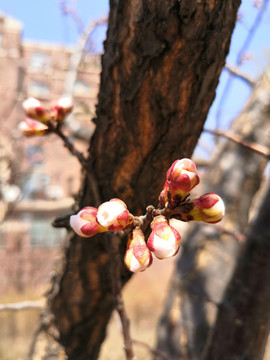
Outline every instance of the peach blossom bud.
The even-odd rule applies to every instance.
[[[23,133],[26,136],[39,136],[47,134],[49,131],[48,127],[44,124],[40,123],[40,122],[33,119],[27,118],[25,120],[19,123],[19,128]]]
[[[109,201],[104,203],[99,206],[97,216],[97,220],[102,226],[107,228],[111,231],[120,231],[122,230],[132,223],[133,223],[134,219],[127,209],[126,204],[119,199],[115,198]]]
[[[143,232],[139,228],[135,228],[129,235],[128,238],[127,250],[125,254],[124,261],[126,266],[130,271],[135,272],[139,272],[143,271],[152,264],[152,257],[151,253],[146,245],[144,238]]]
[[[30,97],[25,100],[22,105],[25,111],[27,116],[31,118],[39,121],[46,124],[50,119],[51,118],[49,113],[48,113],[44,107],[44,105],[38,100],[34,98]]]
[[[165,205],[168,201],[168,197],[169,183],[167,179],[164,184],[163,189],[160,194],[159,197],[159,205],[160,207],[164,207]]]
[[[193,221],[191,220],[202,221],[208,223],[217,223],[221,220],[225,213],[225,206],[223,201],[220,196],[214,193],[207,193],[187,203],[183,203],[183,207],[184,211],[180,215],[175,217],[185,221]]]
[[[90,237],[98,233],[104,232],[109,230],[103,227],[98,223],[96,218],[97,214],[97,209],[93,207],[86,207],[81,210],[75,215],[70,216],[70,225],[74,231],[75,232],[80,236],[83,237]]]
[[[169,184],[168,197],[169,201],[172,206],[176,206],[180,203],[186,199],[190,192],[200,181],[197,173],[197,169],[195,164],[192,160],[185,158],[175,161],[172,165],[167,174],[167,180]]]
[[[51,109],[56,121],[60,123],[63,122],[64,119],[67,114],[70,113],[73,107],[72,98],[70,97],[63,97],[58,100],[58,101]]]
[[[207,222],[208,223],[215,223],[220,222],[225,213],[225,206],[223,201],[220,196],[214,193],[207,193],[192,201],[196,204],[190,214],[192,217],[193,215],[194,220]]]
[[[152,231],[148,239],[147,244],[148,248],[154,253],[157,258],[162,259],[168,258],[176,255],[179,250],[181,237],[177,230],[170,226],[167,220],[164,216],[160,215],[160,216],[155,217],[151,224]]]

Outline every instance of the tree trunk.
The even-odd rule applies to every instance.
[[[204,360],[212,360],[216,359],[225,360],[229,359],[250,360],[262,360],[270,330],[270,285],[269,281],[270,275],[270,229],[269,225],[270,213],[270,186],[256,218],[256,219],[250,227],[247,238],[245,247],[239,257],[237,266],[234,272],[225,294],[223,302],[219,309],[216,323],[212,333],[210,344]]]
[[[146,206],[152,203],[156,205],[158,196],[164,182],[166,170],[176,158],[190,157],[199,137],[210,106],[214,98],[219,76],[227,54],[240,0],[197,1],[177,0],[154,1],[146,0],[117,1],[111,0],[111,6],[105,51],[102,60],[102,69],[100,90],[97,109],[96,130],[91,141],[91,153],[88,160],[89,165],[92,169],[92,177],[96,179],[98,194],[86,175],[80,191],[78,204],[80,208],[86,205],[99,205],[98,197],[102,202],[117,196],[127,203],[129,210],[136,215],[144,213]],[[48,297],[50,308],[54,316],[54,322],[59,332],[59,341],[64,346],[70,360],[97,359],[100,347],[105,337],[106,327],[115,304],[112,293],[109,245],[104,236],[96,236],[88,240],[73,236],[66,249],[62,269],[54,278],[52,289]],[[131,276],[122,264],[123,284]],[[124,253],[125,244],[123,240],[121,252]]]
[[[226,215],[221,225],[228,231],[222,233],[218,227],[196,224],[189,228],[183,248],[183,252],[177,263],[177,268],[174,273],[158,332],[158,348],[168,353],[171,360],[178,359],[201,360],[210,339],[211,329],[228,283],[234,270],[239,250],[244,246],[241,242],[241,234],[245,233],[250,213],[250,208],[253,198],[260,186],[267,159],[253,151],[227,140],[220,145],[211,163],[209,170],[205,175],[204,186],[204,192],[217,192],[224,199],[226,206]],[[270,147],[269,98],[270,90],[269,69],[258,82],[242,114],[233,122],[232,131],[246,141],[250,141]],[[233,359],[224,349],[224,359]],[[177,321],[174,315],[176,307],[179,307]],[[218,356],[211,359],[222,359]]]

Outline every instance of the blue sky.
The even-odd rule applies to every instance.
[[[21,21],[24,25],[23,38],[37,40],[71,44],[75,43],[79,33],[74,21],[68,16],[63,15],[60,8],[60,0],[0,0],[0,11]],[[65,2],[72,7],[76,4],[78,12],[85,26],[91,20],[104,15],[108,13],[109,5],[109,0],[78,0],[75,2],[70,0]]]
[[[61,13],[59,0],[35,0],[0,0],[0,11],[20,20],[24,25],[23,38],[37,40],[70,44],[74,44],[79,34],[78,28],[70,16],[66,16]],[[221,128],[227,128],[234,117],[240,112],[250,93],[251,89],[242,81],[236,78],[232,82],[229,90],[225,98],[223,97],[223,91],[229,76],[227,71],[223,70],[217,91],[217,95],[209,113],[206,125],[207,128],[215,128],[219,112],[220,122]],[[241,69],[253,77],[258,77],[269,62],[270,60],[270,6],[267,7],[259,26],[246,52],[250,56],[250,60],[246,61],[241,64]],[[237,24],[232,39],[231,47],[227,62],[232,65],[236,64],[239,51],[246,39],[259,10],[254,5],[254,0],[243,0],[239,13],[241,20]],[[92,20],[108,13],[109,9],[109,0],[70,0],[65,2],[71,6],[76,4],[78,13],[85,25]],[[95,40],[98,44],[97,48],[102,50],[102,44],[105,34],[105,29],[95,33]],[[212,135],[204,134],[204,141],[210,145],[212,142]],[[220,99],[222,98],[222,106],[220,106]]]

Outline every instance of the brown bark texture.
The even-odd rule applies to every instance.
[[[98,196],[101,202],[117,197],[126,202],[130,211],[136,215],[144,214],[146,206],[150,204],[157,205],[157,198],[162,187],[167,169],[176,158],[190,157],[199,137],[210,106],[214,98],[219,76],[227,54],[240,0],[189,1],[167,0],[158,1],[146,0],[111,0],[107,39],[104,45],[105,52],[102,58],[101,83],[97,109],[96,130],[91,141],[88,163],[96,182],[99,195],[95,191],[89,178],[85,175],[78,199],[78,208],[88,205],[99,206]],[[54,277],[48,300],[54,323],[59,333],[59,341],[64,346],[69,359],[98,359],[100,346],[105,337],[106,327],[115,303],[112,291],[110,264],[110,245],[105,236],[96,236],[88,240],[72,236],[66,248],[61,270]],[[130,275],[122,264],[122,282],[127,281]],[[123,240],[120,253],[124,254],[125,242]]]
[[[218,312],[217,320],[212,331],[210,343],[205,356],[203,360],[210,360],[217,359],[262,360],[270,330],[270,286],[269,282],[270,272],[270,264],[269,260],[270,252],[270,228],[269,224],[270,214],[270,186],[256,218],[250,228],[247,235],[246,245],[239,257],[237,265],[227,289],[223,300]]]
[[[246,253],[243,249],[247,246],[248,241],[242,242],[247,229],[250,212],[254,197],[261,185],[264,170],[267,163],[267,158],[230,140],[221,142],[214,155],[208,170],[204,177],[203,192],[216,192],[223,197],[226,207],[226,214],[223,221],[215,227],[199,224],[191,225],[185,237],[182,255],[178,259],[173,278],[170,285],[169,293],[159,325],[158,336],[158,348],[168,353],[171,360],[178,359],[201,360],[206,352],[211,341],[212,328],[219,308],[223,308],[223,297],[228,283],[233,275],[239,252],[241,261],[253,261],[250,265],[253,270],[248,273],[250,284],[254,286],[257,282],[262,282],[262,291],[270,290],[266,278],[257,277],[260,267],[254,271],[257,266],[258,257],[243,259]],[[251,141],[270,148],[269,96],[270,92],[269,68],[258,81],[243,112],[234,120],[231,129],[236,134],[245,141]],[[241,359],[227,352],[225,345],[218,356],[209,357],[206,359]],[[254,337],[259,330],[255,325],[257,320],[253,319],[255,324],[249,323],[249,328],[241,327],[242,332],[248,331],[253,332]],[[238,273],[238,285],[243,297],[247,285],[242,284]],[[240,329],[237,323],[237,316],[234,323],[230,324],[231,328],[226,329],[234,334],[235,328]],[[235,316],[233,307],[235,299],[238,295],[230,292],[232,299],[231,316]],[[255,301],[257,294],[257,290],[255,286],[252,292]],[[270,313],[269,305],[265,303],[264,311]],[[226,330],[220,322],[221,332]],[[243,359],[258,359],[254,356]],[[261,252],[261,244],[256,251]],[[248,307],[242,310],[249,313]],[[227,340],[224,334],[223,343]],[[256,247],[255,241],[252,247]]]

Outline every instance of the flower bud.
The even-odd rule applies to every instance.
[[[60,123],[63,122],[64,119],[67,114],[70,113],[73,107],[72,98],[70,97],[63,97],[58,100],[58,101],[51,109],[52,113],[54,116],[56,121]]]
[[[40,122],[33,119],[27,118],[25,120],[19,123],[19,128],[23,133],[26,136],[39,136],[47,134],[49,131],[48,127],[44,124],[40,123]]]
[[[98,210],[96,208],[92,207],[86,207],[81,210],[75,215],[70,216],[70,225],[74,231],[75,232],[80,236],[83,237],[90,237],[98,233],[104,232],[109,230],[103,227],[98,223],[96,218]]]
[[[195,186],[199,184],[200,181],[197,173],[197,169],[195,164],[192,160],[185,158],[180,160],[176,160],[172,165],[167,174],[168,188],[168,200],[172,206],[176,206],[180,203],[186,199],[190,192]]]
[[[160,207],[164,207],[165,205],[168,201],[168,197],[169,183],[167,179],[164,184],[163,189],[160,194],[159,197],[159,205]]]
[[[128,236],[128,241],[127,248],[124,259],[125,264],[128,269],[133,272],[139,272],[143,271],[152,264],[152,257],[151,253],[146,245],[144,238],[143,232],[139,228],[135,228]]]
[[[168,258],[176,255],[179,250],[181,237],[177,230],[170,226],[167,220],[164,216],[160,215],[160,216],[155,217],[151,224],[152,231],[148,239],[147,244],[148,248],[154,253],[157,258],[162,259]]]
[[[38,121],[43,123],[46,124],[51,118],[50,114],[47,111],[42,103],[38,100],[34,98],[30,97],[25,100],[22,105],[25,111],[27,116]]]
[[[120,231],[122,230],[132,223],[133,223],[134,219],[127,209],[127,207],[125,203],[119,199],[116,198],[111,200],[100,205],[98,209],[97,217],[97,221],[104,227],[108,228],[109,231]]]
[[[213,224],[219,222],[225,214],[225,206],[223,201],[220,196],[214,193],[207,193],[189,202],[183,204],[183,212],[177,217],[183,221],[189,221],[193,220],[200,221]]]

